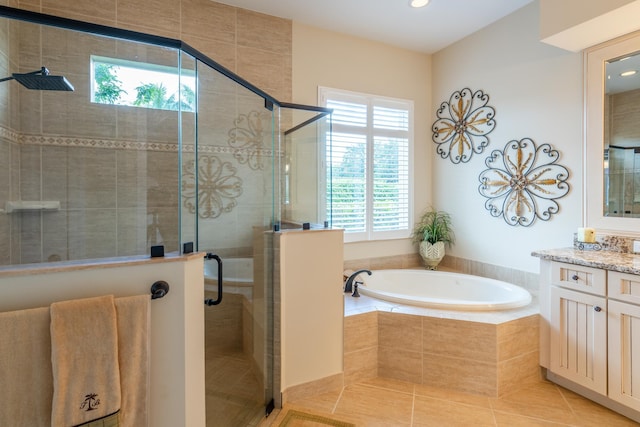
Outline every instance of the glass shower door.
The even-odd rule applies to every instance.
[[[203,63],[197,62],[197,88],[196,149],[190,159],[186,155],[182,173],[183,179],[182,206],[195,220],[197,251],[215,253],[222,261],[224,291],[219,304],[205,308],[205,354],[207,426],[256,426],[264,416],[273,394],[273,339],[272,248],[271,241],[274,199],[274,112],[266,107],[264,99]],[[213,260],[205,260],[205,299],[218,299],[218,264]]]

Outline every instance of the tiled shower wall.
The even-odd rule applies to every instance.
[[[0,131],[1,173],[0,205],[9,200],[58,200],[62,210],[54,212],[27,212],[0,216],[0,264],[7,264],[146,253],[150,244],[164,243],[168,250],[176,250],[178,243],[178,187],[177,164],[178,117],[175,112],[93,104],[89,102],[89,58],[91,54],[176,65],[176,52],[150,49],[89,35],[72,36],[68,31],[51,28],[41,28],[25,23],[3,23],[0,27],[0,70],[3,75],[34,70],[45,64],[55,74],[64,74],[77,88],[62,104],[58,94],[26,90],[16,83],[4,83],[0,88]],[[11,6],[91,22],[181,39],[282,101],[290,101],[291,95],[291,22],[203,0],[173,1],[141,1],[37,0],[3,2]],[[246,234],[246,246],[250,246],[252,226],[261,223],[262,218],[253,218],[255,193],[264,193],[263,173],[233,163],[234,156],[225,147],[235,120],[263,106],[234,90],[216,83],[208,86],[212,96],[233,96],[233,102],[220,102],[208,112],[222,120],[216,131],[204,128],[202,141],[225,167],[238,169],[236,173],[244,178],[245,189],[237,200],[238,208],[220,214],[215,223],[229,235]],[[193,118],[184,113],[183,142],[194,143]],[[214,220],[200,222],[204,230]],[[226,246],[237,249],[238,243],[229,241]]]

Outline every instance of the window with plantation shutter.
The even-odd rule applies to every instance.
[[[329,167],[327,187],[327,217],[331,218],[332,227],[345,229],[345,241],[355,241],[406,238],[410,235],[411,214],[412,166],[411,158],[413,139],[413,102],[320,87],[319,94],[322,105],[333,109],[331,144],[326,150]]]

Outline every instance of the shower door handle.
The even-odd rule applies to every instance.
[[[207,299],[203,302],[208,306],[217,305],[221,303],[223,295],[223,267],[221,258],[217,254],[207,253],[204,259],[215,259],[218,265],[218,273],[217,277],[218,285],[218,294],[216,299]]]

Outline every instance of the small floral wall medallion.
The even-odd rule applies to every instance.
[[[264,166],[263,158],[264,154],[263,142],[265,137],[271,138],[270,132],[271,128],[271,114],[266,112],[251,111],[249,114],[240,114],[234,121],[234,126],[229,132],[229,136],[228,145],[234,149],[233,154],[240,164],[246,164],[253,170],[262,170]]]
[[[194,171],[194,162],[185,163],[183,171],[182,194],[185,208],[191,213],[195,213],[198,207],[198,216],[202,218],[217,218],[224,212],[231,212],[237,204],[236,200],[243,192],[242,179],[236,175],[237,170],[231,163],[222,161],[216,156],[199,155],[198,160],[198,170]],[[196,200],[196,178],[198,182],[198,192]]]
[[[468,162],[474,153],[481,154],[490,141],[487,136],[495,127],[495,111],[493,107],[487,105],[490,97],[479,90],[473,93],[470,89],[466,88],[452,94],[449,102],[443,102],[437,112],[437,119],[432,126],[433,135],[432,139],[437,145],[437,153],[443,158],[450,158],[453,163]]]
[[[519,141],[510,141],[505,147],[503,151],[494,150],[485,162],[489,169],[483,171],[479,176],[480,185],[479,190],[480,194],[488,199],[484,205],[493,217],[502,216],[509,225],[515,226],[519,225],[526,226],[533,224],[536,218],[546,221],[559,210],[559,206],[555,199],[561,198],[567,194],[570,188],[567,182],[569,171],[563,166],[556,164],[559,157],[558,151],[552,149],[549,144],[544,144],[537,148],[533,140],[526,138]]]

